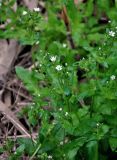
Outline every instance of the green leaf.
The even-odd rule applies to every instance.
[[[109,140],[110,145],[112,150],[114,151],[117,150],[117,137],[110,137]]]
[[[97,132],[97,135],[99,139],[102,139],[105,135],[105,133],[106,135],[109,130],[109,126],[102,124],[99,128]]]
[[[32,155],[34,152],[36,147],[32,141],[31,139],[25,138],[20,138],[19,137],[18,142],[21,146],[22,147],[17,150],[22,151],[23,151],[29,155]]]
[[[78,138],[74,140],[73,140],[70,142],[66,144],[65,143],[64,149],[66,153],[70,160],[72,160],[76,157],[75,156],[77,153],[80,147],[83,146],[86,141],[87,138],[85,137],[80,137],[82,138]]]
[[[36,80],[32,72],[27,70],[27,69],[22,68],[24,67],[16,67],[16,72],[19,78],[23,81],[26,86],[27,89],[32,92],[35,93],[39,94],[38,91],[38,87],[37,78]]]
[[[67,155],[69,160],[74,160],[75,157],[78,151],[78,148],[74,148],[76,149],[69,150]]]
[[[30,72],[22,67],[16,67],[16,72],[19,78],[25,82],[29,82],[27,81],[31,80],[32,76],[31,72]]]
[[[88,156],[87,160],[98,160],[98,142],[96,141],[92,141],[88,142],[86,146],[87,148],[87,152]]]
[[[0,147],[0,154],[4,152],[4,151],[3,147]]]
[[[19,146],[16,150],[16,154],[19,155],[23,154],[23,153],[25,149],[25,145],[23,144]]]

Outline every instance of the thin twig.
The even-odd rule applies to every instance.
[[[4,87],[7,89],[14,92],[14,93],[18,94],[24,98],[30,100],[28,101],[32,101],[32,98],[29,97],[25,95],[24,94],[19,92],[19,93],[15,90],[7,86],[8,87]]]
[[[16,136],[7,136],[7,140],[8,139],[21,138],[31,138],[29,136],[25,135],[18,135]],[[38,133],[34,133],[33,135],[32,133],[33,138],[36,138],[38,135]],[[5,137],[4,136],[0,136],[0,139],[4,139]]]
[[[6,106],[1,100],[0,102],[0,113],[1,111],[4,115],[5,113],[5,115],[12,124],[14,124],[14,125],[18,130],[19,131],[23,134],[25,134],[30,137],[30,135],[23,125],[21,123],[16,116],[8,107],[9,106]]]
[[[72,37],[70,25],[69,19],[67,14],[67,10],[65,6],[63,6],[62,13],[62,15],[61,16],[65,24],[67,32],[67,38],[69,42],[72,49],[75,49],[75,47],[76,49],[75,44]]]

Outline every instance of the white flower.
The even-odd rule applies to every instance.
[[[39,41],[37,41],[36,43],[38,46],[39,42]]]
[[[66,111],[65,116],[68,116],[68,112],[67,113]]]
[[[55,125],[56,123],[56,121],[53,121],[52,124]]]
[[[38,94],[38,97],[40,97],[40,94]]]
[[[112,37],[116,36],[115,35],[115,32],[113,31],[109,31],[109,35]]]
[[[58,71],[62,70],[62,66],[61,65],[57,65],[56,68],[57,72]]]
[[[97,125],[98,128],[100,124],[99,123],[95,124]]]
[[[60,145],[63,145],[64,144],[62,140],[60,143]]]
[[[50,155],[49,154],[48,159],[52,159],[52,156]]]
[[[69,140],[66,136],[65,141],[65,143],[68,143]]]
[[[25,11],[23,11],[22,15],[26,15],[28,13]]]
[[[109,20],[108,23],[111,23],[111,20]]]
[[[54,62],[56,61],[56,56],[51,56],[50,59],[53,63]]]
[[[35,13],[36,12],[40,12],[40,8],[36,7],[38,8],[34,8]]]
[[[113,74],[110,78],[111,80],[115,80],[116,76],[114,75]]]
[[[59,108],[59,111],[62,111],[62,108]]]
[[[38,73],[38,70],[37,69],[34,71]]]
[[[63,48],[66,48],[67,46],[64,42],[63,44]]]

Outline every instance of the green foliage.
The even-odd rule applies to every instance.
[[[25,8],[21,7],[14,13],[10,3],[6,7],[6,3],[2,2],[2,7],[0,12],[3,16],[0,21],[4,21],[9,18],[11,21],[6,27],[4,32],[0,31],[0,36],[6,38],[14,38],[19,40],[23,44],[33,45],[32,47],[35,51],[33,54],[34,69],[30,71],[21,67],[16,67],[16,72],[18,76],[23,82],[32,95],[34,103],[27,107],[24,112],[28,119],[30,124],[34,126],[38,124],[38,120],[41,120],[41,127],[39,131],[39,135],[36,140],[36,144],[29,143],[29,140],[24,140],[18,141],[19,146],[16,151],[17,152],[16,156],[27,154],[30,156],[34,155],[38,159],[42,159],[73,160],[77,159],[84,160],[98,160],[101,156],[101,159],[109,159],[108,151],[116,154],[117,144],[117,87],[116,83],[117,73],[117,46],[116,7],[112,1],[101,0],[97,1],[90,0],[77,6],[72,0],[68,1],[61,1],[59,0],[55,2],[51,1],[46,1],[46,7],[48,16],[48,20],[41,13],[30,11]],[[66,7],[70,25],[71,35],[75,44],[74,50],[69,44],[71,42],[66,37],[66,27],[63,20],[57,17],[63,6],[67,6]],[[106,15],[111,21],[111,23],[108,22],[101,24],[100,20],[103,18],[107,19]],[[80,74],[78,74],[78,70],[82,70],[82,79]],[[24,9],[27,13],[26,15],[22,15]],[[80,56],[80,60],[77,60],[76,56]],[[50,109],[44,109],[45,106]]]

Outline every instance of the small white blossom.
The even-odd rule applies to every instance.
[[[98,128],[100,124],[99,123],[95,124],[97,125]]]
[[[51,56],[50,59],[53,63],[54,62],[56,61],[56,56]]]
[[[69,64],[65,63],[65,67],[66,66]]]
[[[114,75],[113,74],[110,78],[111,80],[115,80],[116,76]]]
[[[64,42],[63,44],[63,48],[66,48],[67,46]]]
[[[111,23],[111,20],[109,20],[108,23]]]
[[[36,12],[40,12],[40,8],[36,7],[38,8],[34,8],[35,13]]]
[[[38,65],[41,67],[42,65],[43,64]]]
[[[38,97],[40,97],[40,94],[38,94]]]
[[[64,144],[62,140],[60,143],[60,145],[63,145]]]
[[[68,143],[69,140],[66,136],[65,141],[65,143]]]
[[[58,71],[62,70],[62,66],[61,65],[57,65],[56,68],[57,72]]]
[[[62,111],[62,108],[59,108],[59,111]]]
[[[39,42],[39,41],[37,41],[36,43],[38,46]]]
[[[53,121],[52,124],[55,125],[56,123],[56,121]]]
[[[67,113],[66,111],[65,116],[68,116],[68,112]]]
[[[115,35],[115,32],[113,31],[109,31],[109,35],[112,37],[116,36]]]
[[[38,70],[37,69],[34,71],[38,73]]]
[[[52,159],[52,156],[50,155],[49,154],[48,159]]]
[[[23,11],[22,15],[26,15],[28,13],[25,11]]]

